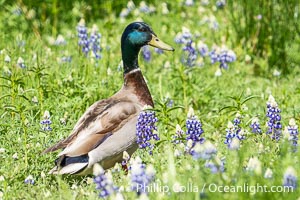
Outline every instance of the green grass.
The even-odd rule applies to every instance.
[[[293,166],[297,173],[300,174],[300,152],[291,152],[290,142],[282,138],[278,143],[272,140],[266,134],[266,103],[270,94],[274,96],[281,110],[283,128],[288,125],[290,118],[295,118],[298,125],[300,123],[299,86],[299,66],[290,69],[291,73],[279,76],[273,76],[273,71],[268,71],[267,59],[252,56],[252,62],[245,62],[245,56],[251,53],[245,51],[242,46],[233,46],[236,37],[231,23],[226,16],[227,10],[216,10],[211,6],[201,6],[198,2],[195,6],[187,7],[180,3],[168,3],[170,14],[162,15],[160,2],[156,4],[157,12],[148,15],[141,13],[137,16],[130,16],[123,22],[113,14],[96,21],[87,21],[87,26],[91,27],[93,23],[97,24],[102,35],[101,45],[102,49],[102,59],[96,64],[82,54],[77,44],[76,27],[77,17],[69,23],[57,21],[63,26],[56,33],[63,35],[68,44],[61,46],[50,45],[47,38],[52,37],[51,26],[43,23],[44,31],[39,33],[39,38],[29,27],[25,28],[28,32],[24,33],[10,25],[10,32],[0,33],[1,42],[0,67],[0,147],[6,150],[0,153],[0,180],[0,189],[3,199],[95,199],[98,194],[92,181],[93,176],[81,177],[47,175],[48,171],[53,167],[56,153],[42,155],[43,150],[69,134],[78,119],[93,102],[109,97],[121,88],[123,81],[123,72],[117,69],[121,60],[120,39],[123,30],[128,23],[141,19],[150,24],[159,37],[176,49],[174,53],[166,52],[161,55],[156,54],[152,48],[152,61],[146,62],[140,57],[140,67],[146,79],[153,98],[158,119],[158,131],[162,142],[157,143],[152,156],[143,150],[137,150],[133,157],[140,156],[147,165],[152,164],[156,171],[156,182],[169,187],[171,193],[149,192],[149,199],[296,199],[300,197],[299,188],[292,192],[209,192],[209,184],[213,183],[220,186],[266,185],[269,187],[282,185],[283,175],[288,166]],[[172,144],[172,137],[175,133],[177,123],[186,131],[185,124],[189,107],[193,107],[203,126],[205,139],[210,141],[219,149],[216,158],[225,158],[225,172],[212,174],[205,166],[205,160],[194,160],[188,153],[175,158],[175,149],[182,150],[181,146]],[[187,27],[210,47],[214,45],[226,45],[236,53],[237,59],[227,70],[223,70],[220,78],[214,75],[218,68],[217,64],[211,65],[209,58],[205,58],[204,66],[190,68],[183,65],[180,60],[182,55],[182,46],[173,42],[176,35],[183,27]],[[240,149],[236,151],[230,151],[224,143],[228,121],[232,121],[237,111],[243,115],[241,126],[246,130],[246,139],[242,141]],[[135,192],[125,191],[130,183],[130,177],[121,171],[113,170],[114,185],[125,188],[122,194],[126,199],[137,199]],[[254,156],[258,157],[261,163],[261,174],[247,171],[246,167],[249,159]],[[50,112],[53,130],[49,132],[42,131],[40,122],[46,109]],[[260,136],[251,133],[249,127],[250,121],[255,116],[259,117],[263,132]],[[204,18],[214,15],[219,23],[219,30],[213,32],[207,24],[200,23]],[[190,191],[177,193],[171,190],[174,184],[189,186]],[[1,23],[6,20],[23,23],[21,19],[12,19],[6,9],[4,14],[0,15]],[[167,111],[165,99],[171,97],[178,109]],[[266,180],[263,176],[267,168],[273,169],[273,178]],[[28,175],[33,175],[35,181],[34,185],[23,184]],[[23,58],[27,67],[23,70],[16,64],[19,57]],[[71,56],[73,60],[69,63],[57,62],[63,56]],[[242,105],[242,100],[252,96],[256,96]],[[61,117],[66,119],[66,126],[60,122]],[[10,56],[11,62],[4,61],[6,55]],[[38,98],[38,104],[31,101],[34,97]],[[222,109],[232,105],[234,109]],[[72,11],[66,11],[66,15],[70,16]],[[24,40],[25,45],[18,45]],[[200,194],[205,184],[204,193]],[[109,68],[112,73],[107,73]],[[12,157],[17,153],[17,158]]]

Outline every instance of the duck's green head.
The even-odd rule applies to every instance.
[[[124,73],[126,73],[132,70],[133,69],[138,68],[138,54],[141,48],[145,45],[150,45],[157,48],[164,50],[170,51],[174,51],[174,49],[170,46],[159,39],[150,26],[143,22],[133,22],[126,27],[122,35],[121,42],[122,56],[124,67]]]

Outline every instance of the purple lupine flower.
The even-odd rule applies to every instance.
[[[209,50],[207,45],[201,41],[199,41],[197,45],[197,48],[201,56],[204,57],[208,55]]]
[[[98,28],[94,23],[92,30],[89,40],[89,44],[91,45],[91,49],[93,54],[96,59],[100,59],[101,57],[100,53],[101,49],[100,44],[101,34],[99,32]]]
[[[179,44],[185,44],[191,40],[192,39],[192,35],[189,29],[188,29],[184,27],[182,28],[182,32],[177,34],[175,38],[175,42]]]
[[[40,123],[42,126],[42,130],[45,131],[52,131],[52,128],[49,126],[53,123],[52,122],[50,118],[51,118],[49,111],[45,110],[47,111],[44,112],[43,119]]]
[[[115,186],[114,186],[112,178],[112,174],[109,172],[105,173],[105,170],[98,164],[94,166],[94,176],[95,174],[94,182],[96,185],[96,189],[99,190],[99,197],[104,198],[105,198],[116,192],[119,189]]]
[[[158,121],[157,116],[156,118],[155,113],[156,112],[152,111],[143,110],[140,114],[137,121],[136,128],[137,139],[137,143],[141,149],[146,148],[150,148],[149,153],[152,154],[152,150],[154,146],[149,142],[151,139],[158,140],[160,139],[158,135],[153,131],[157,131],[157,127],[155,123]]]
[[[167,96],[167,97],[164,98],[164,100],[166,104],[167,107],[169,108],[173,107],[174,103],[174,100]]]
[[[123,154],[123,158],[121,164],[123,166],[127,166],[128,163],[130,159],[130,156],[127,151],[124,151]]]
[[[290,135],[289,139],[292,143],[293,146],[298,146],[298,133],[299,135],[298,129],[298,125],[297,127],[296,122],[294,118],[292,118],[291,120],[290,118],[289,124],[287,128],[288,131]]]
[[[267,123],[268,127],[267,134],[272,134],[272,139],[274,139],[277,141],[279,141],[281,136],[282,128],[281,122],[281,118],[280,114],[281,110],[278,108],[278,104],[277,103],[272,95],[270,95],[267,104],[267,113],[266,115],[269,119]]]
[[[150,183],[154,180],[155,176],[155,170],[152,165],[149,165],[147,168],[146,166],[139,157],[136,157],[135,159],[131,161],[130,171],[131,185],[131,190],[136,192],[139,195],[144,194],[148,194],[148,189],[147,189]]]
[[[154,48],[154,51],[158,54],[163,54],[164,52],[164,50],[158,48]]]
[[[149,13],[150,11],[150,9],[148,5],[143,1],[141,2],[140,3],[139,8],[140,12],[145,13]]]
[[[62,35],[58,35],[56,41],[55,39],[54,45],[58,45],[56,46],[62,45],[66,45],[67,43]]]
[[[188,6],[193,6],[194,4],[194,0],[185,0],[185,5]]]
[[[226,0],[218,0],[216,3],[217,8],[221,9],[225,7],[224,6],[226,5]]]
[[[72,57],[70,56],[65,56],[61,57],[60,61],[63,63],[70,63],[72,61]]]
[[[233,123],[229,121],[228,124],[226,131],[226,139],[224,143],[228,145],[228,148],[233,149],[237,149],[236,147],[238,146],[236,142],[232,144],[233,139],[236,138],[239,140],[243,140],[245,139],[244,132],[240,126],[241,120],[241,116],[238,112],[234,120],[233,119]]]
[[[194,44],[192,40],[190,40],[190,41],[186,43],[187,44],[183,47],[183,51],[187,53],[186,54],[183,58],[183,63],[188,66],[191,67],[195,65],[195,62],[197,58],[197,52],[194,46]]]
[[[143,47],[142,48],[142,54],[145,61],[148,62],[151,60],[151,52],[148,45],[147,45]]]
[[[216,50],[211,50],[213,51],[209,52],[209,55],[211,60],[211,64],[213,64],[219,61],[219,55]]]
[[[236,56],[234,52],[230,50],[228,51],[222,51],[219,56],[219,61],[221,64],[220,63],[220,68],[227,69],[228,69],[228,63],[230,63],[236,60]]]
[[[261,130],[259,121],[257,117],[253,118],[251,123],[250,126],[252,132],[256,134],[261,134],[262,132],[262,130]]]
[[[196,160],[198,160],[200,158],[206,160],[211,159],[216,155],[217,151],[216,147],[209,141],[205,141],[203,144],[197,143],[193,149],[193,153],[192,157]]]
[[[289,187],[293,189],[296,189],[297,187],[297,175],[295,169],[291,166],[289,166],[286,170],[284,174],[283,181],[283,186],[285,186]]]
[[[205,167],[210,169],[212,174],[214,174],[220,172],[221,172],[221,173],[225,171],[225,159],[223,158],[224,159],[219,159],[217,156],[216,159],[214,161],[210,160],[207,160],[205,164]]]
[[[83,53],[87,56],[90,49],[89,48],[89,43],[87,29],[85,25],[85,23],[84,19],[81,19],[77,26],[78,38],[78,45],[81,46],[82,50]]]
[[[26,66],[22,57],[19,57],[17,61],[17,65],[21,68],[23,69],[27,67]]]
[[[186,140],[190,140],[194,143],[192,143],[192,147],[194,147],[196,143],[203,143],[205,139],[202,137],[201,136],[204,131],[203,131],[201,122],[200,122],[198,118],[194,113],[194,111],[191,107],[188,114],[188,117],[186,121],[186,129],[187,127],[186,136],[187,134]]]
[[[228,69],[228,63],[234,62],[236,60],[236,56],[234,52],[230,50],[217,50],[213,49],[209,54],[211,59],[211,63],[213,64],[217,62],[220,62],[220,66],[219,67],[224,69]]]
[[[175,135],[172,136],[173,140],[172,142],[176,144],[183,143],[184,132],[181,128],[179,124],[176,125],[176,130]]]
[[[29,176],[25,178],[24,183],[27,184],[33,185],[35,182],[35,181],[32,175],[29,175]]]

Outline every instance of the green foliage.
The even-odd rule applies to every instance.
[[[244,48],[246,50],[253,55],[268,59],[268,65],[270,69],[274,68],[278,68],[282,70],[284,74],[288,73],[292,65],[293,66],[299,66],[299,62],[293,59],[294,55],[290,49],[294,42],[299,39],[300,34],[299,13],[299,1],[295,0],[285,1],[286,0],[266,1],[251,1],[241,0],[239,1],[228,1],[228,15],[230,16],[230,20],[233,25],[236,35],[236,44],[241,44]]]

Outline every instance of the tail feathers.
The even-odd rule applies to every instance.
[[[56,162],[56,166],[51,170],[50,170],[49,174],[77,174],[81,172],[88,166],[89,158],[87,154],[85,155],[84,155],[73,157],[64,156],[57,159]]]

